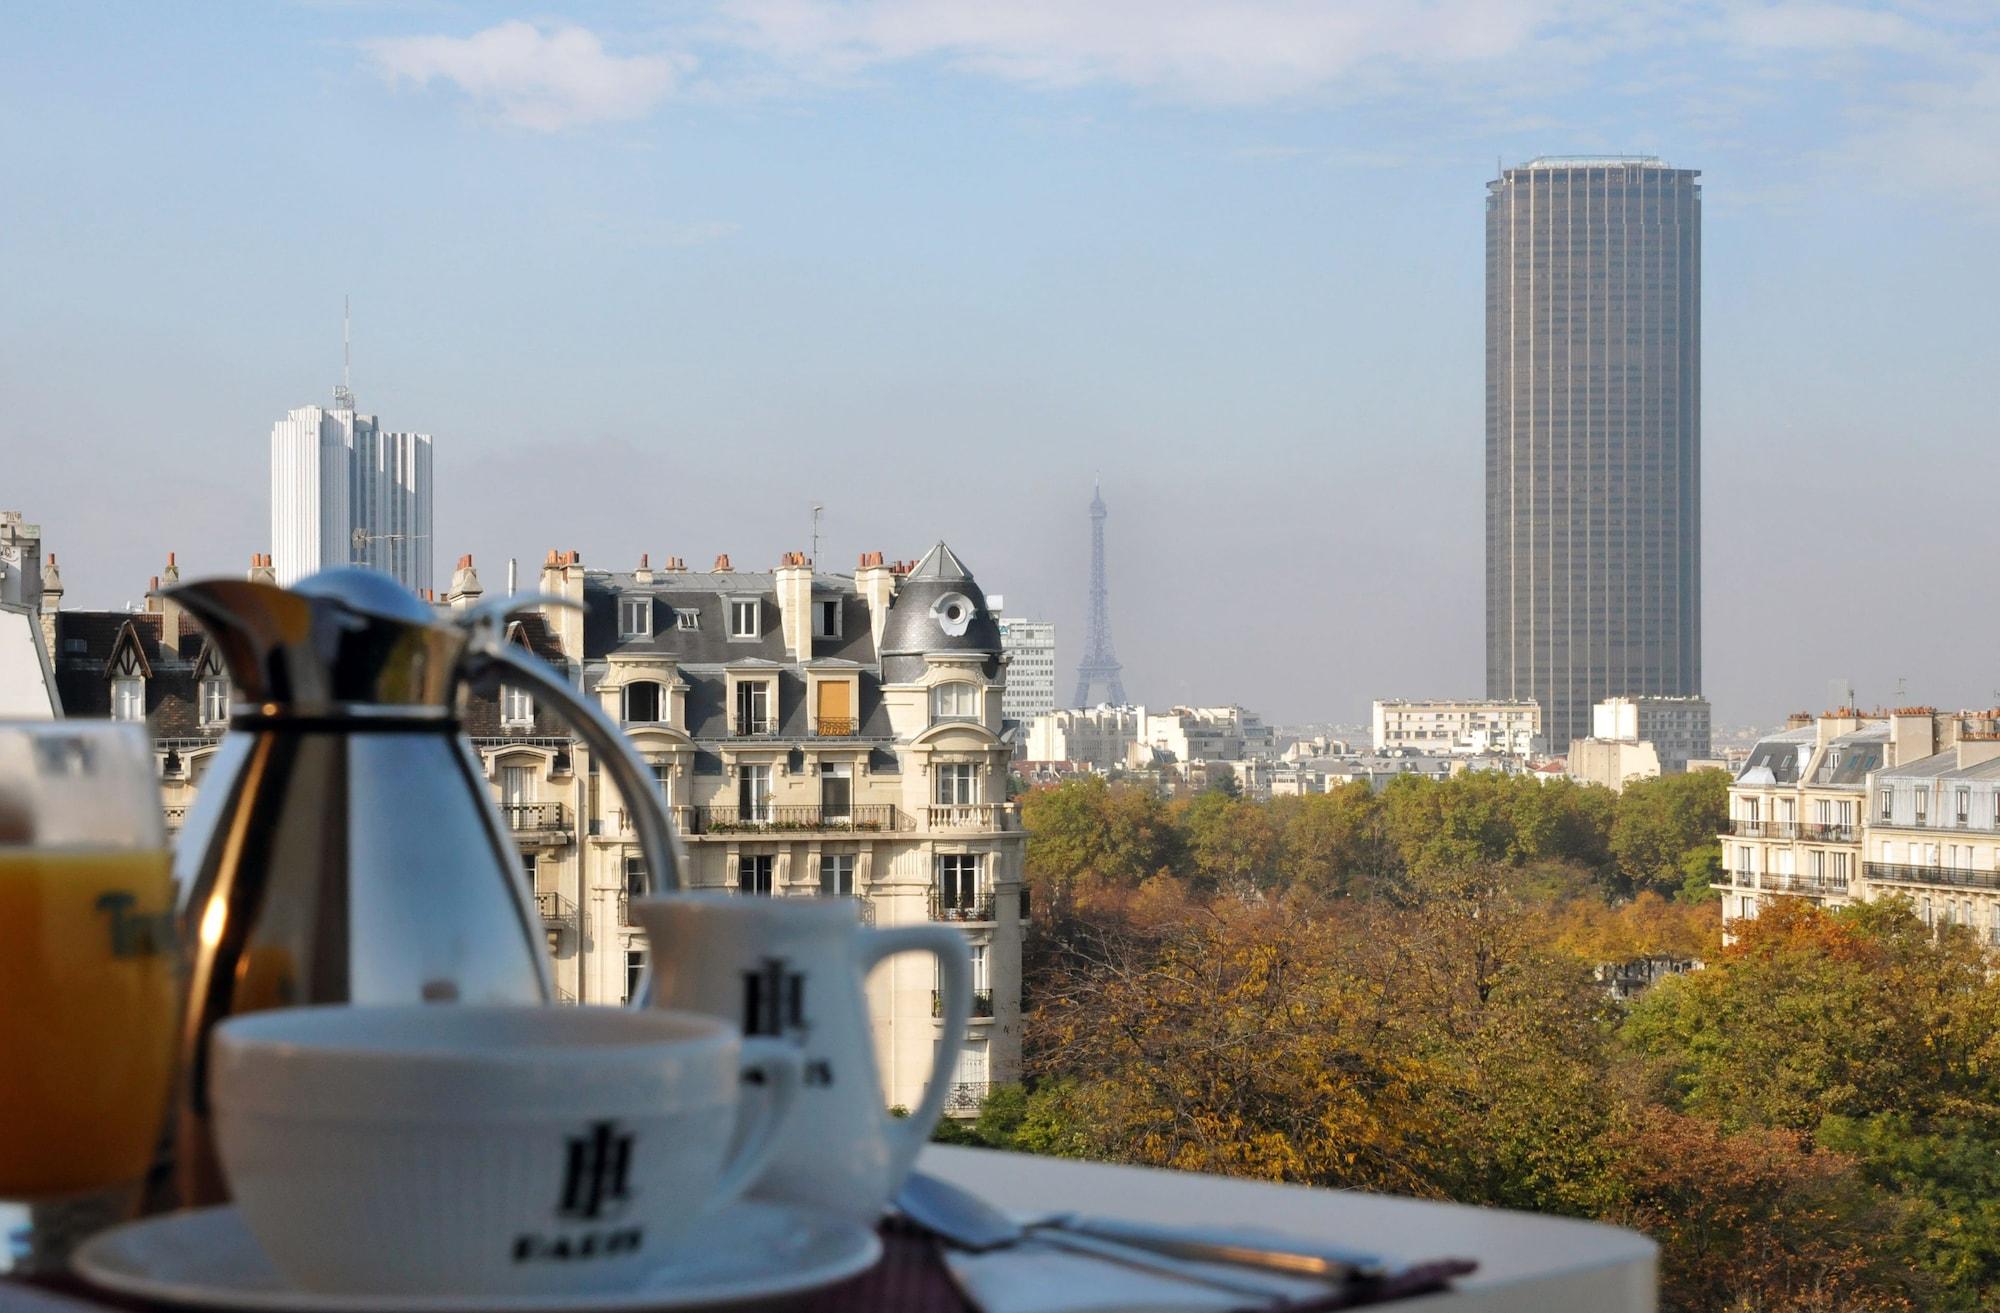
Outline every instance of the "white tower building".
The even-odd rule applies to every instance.
[[[1011,656],[1003,697],[1002,717],[1025,724],[1056,710],[1056,643],[1054,622],[1003,616],[999,621],[1003,649]]]
[[[416,592],[431,589],[432,487],[431,438],[426,434],[381,432],[377,416],[356,414],[349,391],[338,389],[335,407],[306,406],[292,411],[272,428],[271,445],[273,558],[279,584],[288,585],[318,570],[344,564],[365,564],[385,571]]]

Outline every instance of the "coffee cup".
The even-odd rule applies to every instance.
[[[693,1222],[735,1200],[766,1165],[799,1084],[799,1058],[784,1043],[744,1038],[727,1023],[690,1013],[587,1008],[420,1005],[307,1007],[241,1015],[217,1026],[209,1054],[219,1154],[232,1196],[249,1230],[284,1279],[300,1290],[357,1295],[507,1296],[628,1289],[660,1265],[669,1243]]]

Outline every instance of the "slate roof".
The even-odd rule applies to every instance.
[[[1959,766],[1956,746],[1896,768],[1878,771],[1877,783],[1939,779],[1974,781],[2000,780],[2000,757],[1964,767]]]
[[[163,638],[163,615],[153,612],[93,611],[57,612],[56,649],[52,662],[65,716],[107,718],[111,712],[111,662],[128,630],[149,673],[145,681],[147,718],[157,738],[200,737],[220,732],[200,726],[196,665],[205,647],[205,635],[192,616],[182,612],[175,636]]]
[[[1768,736],[1758,741],[1736,778],[1736,783],[1751,786],[1787,785],[1798,783],[1817,743],[1817,730],[1808,726]]]
[[[1838,736],[1829,742],[1814,766],[1808,784],[1813,787],[1840,786],[1863,787],[1870,772],[1880,769],[1884,761],[1889,737],[1887,726],[1873,726]]]
[[[890,606],[882,641],[883,678],[890,683],[907,683],[922,676],[927,655],[962,653],[984,656],[981,668],[989,680],[997,674],[1002,641],[997,623],[976,580],[942,540],[908,573]],[[964,598],[971,611],[960,634],[951,633],[939,611],[955,596]]]

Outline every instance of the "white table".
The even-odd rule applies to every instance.
[[[1492,1209],[930,1144],[920,1158],[919,1167],[1022,1214],[1064,1209],[1172,1224],[1240,1225],[1267,1228],[1414,1261],[1459,1257],[1477,1260],[1479,1268],[1449,1293],[1396,1303],[1396,1310],[1498,1313],[1651,1313],[1656,1307],[1656,1244],[1637,1233],[1596,1223]]]

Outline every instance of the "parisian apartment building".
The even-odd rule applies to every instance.
[[[1942,712],[1924,706],[1869,713],[1845,710],[1794,719],[1787,729],[1760,739],[1731,785],[1729,831],[1722,836],[1724,924],[1756,916],[1763,900],[1799,896],[1827,906],[1890,896],[1905,897],[1928,926],[1970,926],[1985,943],[2000,944],[2000,711]]]
[[[586,569],[578,552],[549,553],[538,586],[583,608],[528,608],[509,620],[507,638],[557,667],[620,726],[648,765],[683,842],[691,886],[752,897],[852,897],[863,922],[880,926],[940,921],[960,928],[974,957],[973,1035],[950,1074],[953,1114],[972,1115],[991,1083],[1019,1075],[1021,939],[1029,910],[1021,878],[1025,834],[1005,793],[1009,750],[1000,737],[1007,659],[979,584],[942,542],[917,562],[891,562],[872,552],[850,573],[827,573],[796,552],[770,570],[737,569],[725,555],[701,572],[672,557],[627,571]],[[466,701],[462,717],[516,847],[548,940],[559,997],[576,1003],[623,1004],[646,965],[646,944],[630,905],[647,877],[630,811],[587,746],[529,695],[505,689]],[[140,610],[65,610],[60,572],[45,560],[36,601],[64,714],[146,721],[152,728],[170,830],[180,827],[227,724],[231,697],[227,674],[196,621],[165,594],[179,578],[171,556]],[[936,968],[928,956],[889,958],[868,980],[868,997],[888,1104],[913,1107],[922,1095],[940,1023]],[[462,558],[437,606],[445,616],[486,598],[471,557]],[[248,577],[276,583],[271,555],[253,557]]]
[[[1431,754],[1530,756],[1544,750],[1541,706],[1534,700],[1489,699],[1479,700],[1424,699],[1374,700],[1371,712],[1372,748],[1377,753],[1400,750]]]

